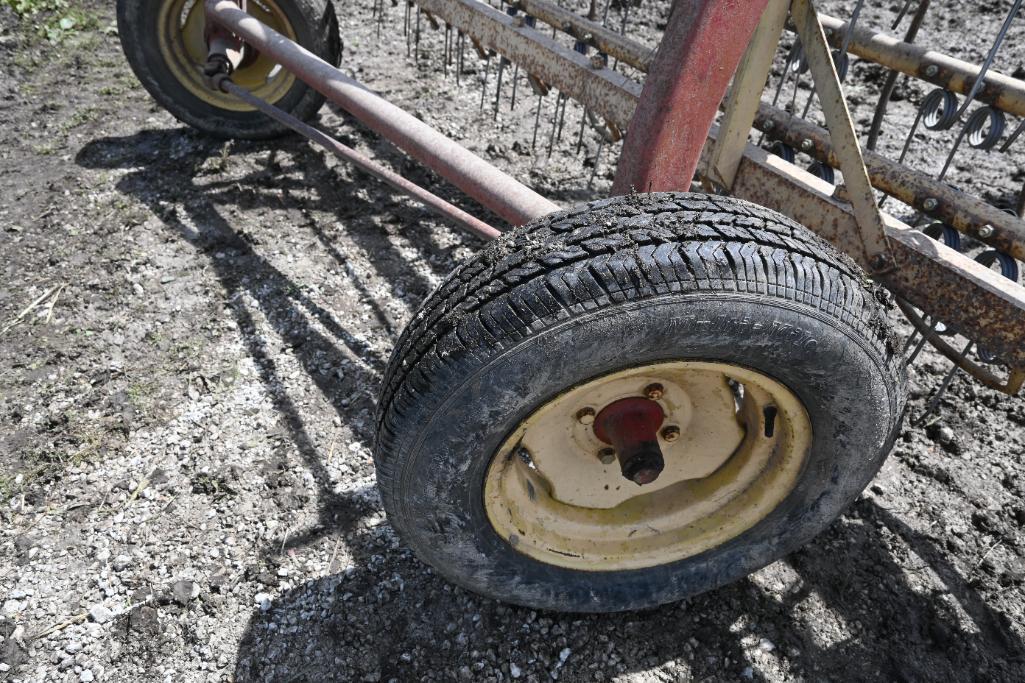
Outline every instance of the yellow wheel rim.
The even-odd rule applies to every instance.
[[[162,57],[175,78],[196,97],[207,103],[222,109],[241,112],[253,111],[253,108],[222,93],[211,90],[204,80],[202,69],[206,61],[208,51],[204,38],[204,17],[202,0],[164,0],[158,17],[158,43]],[[296,77],[260,53],[253,59],[247,59],[232,77],[236,83],[271,103],[279,101],[294,85]],[[296,37],[293,27],[280,7],[272,0],[249,0],[247,11],[262,22],[294,41]]]
[[[692,556],[727,542],[755,525],[777,507],[795,486],[811,446],[812,428],[806,409],[789,389],[763,374],[733,364],[683,361],[655,364],[617,372],[573,388],[536,410],[504,441],[488,469],[484,489],[485,510],[494,529],[518,551],[545,563],[581,570],[608,571],[656,566]],[[604,463],[598,454],[609,445],[597,439],[589,417],[618,399],[645,395],[645,388],[657,384],[663,389],[657,400],[666,416],[663,425],[678,428],[662,432],[659,441],[666,467],[655,481],[642,487],[622,477],[618,462]]]

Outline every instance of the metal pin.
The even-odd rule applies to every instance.
[[[558,129],[556,136],[556,141],[557,143],[561,141],[561,137],[563,130],[565,118],[566,109],[568,104],[569,98],[568,96],[564,96],[563,98],[561,111],[559,115]]]

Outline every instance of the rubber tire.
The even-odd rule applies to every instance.
[[[158,103],[180,121],[207,134],[221,138],[266,139],[286,134],[287,129],[258,111],[238,112],[224,109],[200,100],[180,83],[167,66],[160,52],[157,39],[159,8],[164,0],[117,0],[117,25],[123,50],[132,69],[142,84]],[[330,0],[276,0],[294,29],[299,44],[334,66],[340,63],[342,48],[334,7]],[[303,120],[308,120],[318,112],[326,98],[297,79],[292,88],[274,104]]]
[[[732,582],[787,554],[826,528],[871,480],[892,446],[902,420],[907,393],[905,371],[874,292],[856,265],[809,231],[775,212],[727,197],[662,193],[609,199],[548,216],[502,237],[456,270],[421,306],[394,351],[380,395],[375,460],[379,485],[389,522],[416,554],[450,580],[480,594],[534,608],[576,612],[602,612],[639,609],[674,601]],[[518,552],[494,532],[483,507],[482,485],[491,458],[516,425],[537,408],[566,389],[609,372],[646,363],[682,359],[727,361],[756,369],[783,383],[804,403],[813,424],[813,446],[793,492],[761,522],[739,536],[699,555],[648,569],[606,572],[573,570],[545,564]]]

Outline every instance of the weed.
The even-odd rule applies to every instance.
[[[97,18],[92,14],[74,6],[67,0],[0,0],[0,4],[9,6],[21,20],[30,22],[36,34],[53,44],[59,44],[69,37],[98,26]]]

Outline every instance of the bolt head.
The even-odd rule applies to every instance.
[[[517,15],[512,18],[512,23],[514,27],[521,28],[525,25],[525,17]]]
[[[586,425],[590,425],[594,422],[595,416],[594,408],[586,407],[578,411],[576,416],[579,423]]]
[[[590,58],[590,64],[593,69],[602,69],[605,65],[605,61],[603,56],[599,54],[593,54]]]
[[[679,427],[671,425],[664,428],[661,433],[663,440],[670,443],[678,440],[681,434]]]
[[[994,227],[990,224],[985,224],[979,228],[978,233],[979,237],[985,239],[991,237],[995,231]]]
[[[933,211],[937,208],[939,204],[937,199],[931,197],[925,199],[922,204],[924,211]]]
[[[610,448],[604,448],[599,451],[598,456],[601,463],[605,465],[610,465],[616,461],[616,453],[614,449]]]
[[[653,383],[646,387],[644,393],[647,398],[651,400],[658,400],[662,398],[664,394],[664,388],[661,384]]]
[[[804,139],[801,143],[801,149],[805,151],[810,151],[814,149],[814,144],[813,140],[809,139]]]
[[[930,64],[925,68],[924,73],[927,77],[933,77],[937,75],[939,71],[939,67],[935,64]]]

